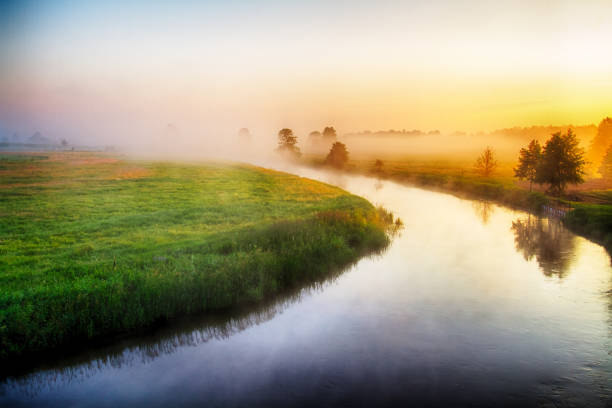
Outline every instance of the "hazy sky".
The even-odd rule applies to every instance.
[[[332,124],[342,132],[370,129],[428,129],[477,131],[516,125],[597,123],[612,110],[612,2],[608,1],[306,1],[300,2],[284,1],[51,1],[0,1],[0,130],[28,132],[38,129],[58,138],[64,135],[74,139],[119,141],[159,132],[169,123],[195,137],[216,137],[248,126],[254,134],[271,132],[287,125],[299,133]]]

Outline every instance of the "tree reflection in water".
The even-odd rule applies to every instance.
[[[529,261],[535,257],[545,276],[556,276],[559,278],[564,278],[572,261],[575,250],[575,237],[568,231],[563,226],[559,220],[545,219],[529,215],[527,218],[519,219],[512,222],[512,228],[516,249],[523,254],[525,260]]]
[[[472,206],[476,214],[485,226],[489,221],[494,211],[494,207],[489,201],[485,200],[472,200]]]

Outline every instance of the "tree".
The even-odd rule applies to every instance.
[[[278,133],[278,144],[277,151],[283,153],[287,153],[294,157],[298,157],[301,155],[299,147],[297,147],[297,137],[294,135],[292,130],[287,128],[282,128]]]
[[[583,182],[584,168],[586,162],[584,159],[584,151],[579,146],[579,142],[572,130],[569,128],[566,134],[559,132],[554,133],[544,146],[540,162],[538,166],[535,181],[539,183],[545,183],[550,185],[549,191],[553,194],[557,196],[561,195],[564,191],[567,184],[577,184]]]
[[[238,133],[238,137],[239,141],[244,142],[250,142],[251,136],[250,132],[248,128],[241,128]]]
[[[314,141],[318,141],[321,137],[322,136],[321,132],[317,131],[313,131],[309,133],[309,140]]]
[[[378,159],[376,159],[374,165],[374,172],[377,173],[382,173],[382,172],[384,168],[384,163],[382,160]]]
[[[612,144],[612,119],[609,117],[607,117],[602,120],[598,126],[597,132],[596,136],[592,139],[589,150],[589,159],[596,165],[601,162],[602,159],[606,153],[609,145]]]
[[[340,142],[335,142],[332,146],[326,158],[325,163],[333,166],[337,168],[342,168],[348,161],[348,156],[349,154],[346,148],[346,145]]]
[[[515,177],[521,180],[526,179],[530,181],[530,191],[532,191],[532,185],[535,180],[538,166],[541,158],[541,147],[538,141],[534,139],[529,144],[527,148],[521,148],[519,156],[519,164],[514,170]]]
[[[62,147],[67,147],[68,145],[68,141],[65,139],[61,139],[61,143]]]
[[[495,159],[493,151],[488,145],[483,152],[478,158],[475,164],[475,169],[477,173],[484,177],[488,177],[494,172],[497,167],[497,160]]]
[[[612,144],[610,144],[599,168],[599,172],[603,177],[604,179],[608,180],[612,180]]]
[[[333,126],[332,128],[331,126],[329,127],[325,127],[322,134],[323,135],[323,139],[329,141],[335,141],[337,137],[337,135],[336,131]]]
[[[320,145],[322,140],[322,136],[321,132],[317,131],[313,131],[309,133],[308,138],[308,145],[312,148],[316,148]]]

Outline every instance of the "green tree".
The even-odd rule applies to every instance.
[[[565,135],[560,132],[554,133],[544,146],[540,162],[538,166],[535,181],[539,183],[544,183],[550,186],[549,192],[557,196],[561,195],[568,184],[577,184],[583,182],[584,169],[586,162],[584,159],[584,151],[579,146],[579,142],[572,130],[570,128]]]
[[[599,168],[599,172],[603,177],[604,179],[608,180],[612,180],[612,144],[610,144]]]
[[[497,167],[497,161],[493,151],[488,145],[483,152],[478,158],[475,164],[475,169],[476,173],[484,177],[489,177],[494,172]]]
[[[335,142],[332,146],[326,158],[325,163],[333,166],[337,168],[343,168],[348,161],[348,156],[349,154],[346,148],[346,145],[340,142]]]
[[[532,191],[532,185],[536,178],[537,170],[541,157],[541,147],[538,141],[534,139],[529,144],[527,148],[521,148],[519,156],[519,161],[518,165],[514,170],[515,177],[521,180],[526,179],[530,181],[530,191]]]

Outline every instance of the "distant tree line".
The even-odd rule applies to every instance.
[[[345,144],[337,141],[337,132],[333,126],[326,126],[322,132],[314,131],[309,134],[309,143],[316,145],[324,145],[331,146],[324,163],[338,169],[342,169],[348,161],[349,153]],[[298,139],[295,135],[292,129],[284,128],[278,132],[278,142],[277,151],[284,154],[293,159],[298,159],[301,155],[301,151],[297,145]]]

